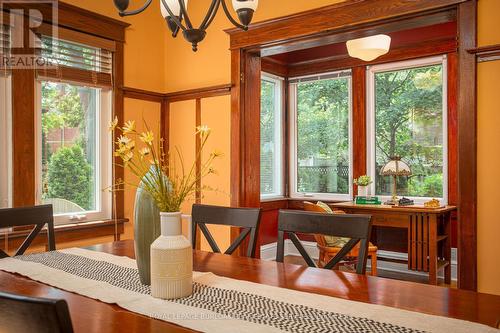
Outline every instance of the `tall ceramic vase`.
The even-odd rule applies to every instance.
[[[134,215],[134,229],[135,255],[141,283],[146,285],[150,285],[150,247],[154,240],[160,236],[160,211],[150,194],[144,190],[142,182],[138,188],[136,193]]]
[[[151,244],[151,293],[153,297],[164,299],[173,299],[185,297],[191,295],[192,291],[192,272],[193,264],[191,243],[182,235],[181,224],[181,212],[167,213],[160,213],[161,223],[161,235]]]

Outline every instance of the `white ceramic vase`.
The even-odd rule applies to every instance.
[[[358,196],[368,197],[369,195],[368,187],[370,186],[359,186],[358,184]]]
[[[191,295],[192,291],[192,274],[193,268],[192,249],[191,244],[187,238],[182,235],[181,220],[181,212],[169,213],[160,212],[161,234],[151,245],[151,293],[153,297],[164,299],[173,299],[185,297]]]

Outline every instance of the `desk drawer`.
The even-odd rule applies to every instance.
[[[372,225],[377,226],[397,227],[402,228],[408,228],[409,222],[409,214],[403,214],[396,212],[381,212],[361,210],[354,210],[348,209],[350,210],[345,210],[349,213],[358,214],[367,214],[372,216]]]

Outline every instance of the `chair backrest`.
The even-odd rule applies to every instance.
[[[1,331],[10,333],[29,332],[35,332],[40,333],[44,332],[57,333],[72,333],[73,329],[67,304],[65,300],[60,300],[30,297],[0,292],[0,323]]]
[[[318,267],[314,261],[305,250],[296,234],[296,233],[317,234],[350,238],[350,241],[345,244],[337,254],[323,268],[330,269],[339,263],[353,248],[359,241],[360,245],[357,268],[356,270],[358,274],[364,274],[366,270],[367,251],[371,232],[371,216],[367,215],[351,214],[328,214],[312,212],[288,210],[280,210],[278,218],[278,236],[277,261],[283,263],[284,255],[284,240],[286,233],[306,262],[311,267]]]
[[[204,235],[213,251],[217,253],[221,252],[213,237],[208,229],[206,225],[221,225],[239,227],[243,228],[240,234],[224,253],[227,254],[232,254],[248,235],[249,237],[246,256],[254,258],[257,239],[257,234],[260,222],[261,212],[261,208],[235,208],[216,206],[198,204],[194,204],[192,208],[192,245],[195,249],[196,241],[196,227],[198,227]]]
[[[0,209],[0,228],[9,228],[23,226],[29,226],[34,225],[34,227],[21,245],[16,251],[15,255],[22,255],[31,244],[35,237],[39,234],[43,227],[47,224],[48,249],[51,251],[55,250],[55,237],[52,205],[42,205],[40,206],[10,208]],[[0,258],[9,256],[4,251],[0,250]]]

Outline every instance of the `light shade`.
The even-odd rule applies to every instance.
[[[352,57],[358,58],[365,61],[371,61],[388,52],[390,48],[391,38],[390,36],[381,34],[377,35],[361,38],[350,40],[346,42],[347,47],[349,55]]]
[[[390,175],[401,176],[408,176],[412,174],[410,167],[405,162],[401,161],[399,157],[392,157],[390,161],[381,169],[380,174],[381,175],[386,176]]]
[[[165,0],[165,1],[175,16],[180,16],[180,7],[179,0]],[[165,18],[170,16],[168,12],[164,6],[162,0],[158,0],[160,1],[160,5],[161,15]],[[188,0],[184,0],[184,3],[187,10],[188,3]]]
[[[250,9],[254,11],[256,11],[256,10],[258,6],[258,0],[232,0],[232,4],[235,11],[237,11],[243,9]]]

